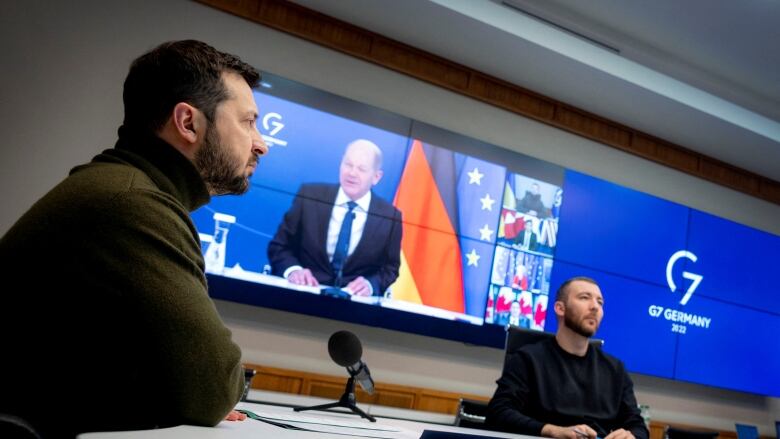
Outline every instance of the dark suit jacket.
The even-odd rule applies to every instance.
[[[339,186],[328,184],[304,184],[300,188],[291,208],[286,214],[268,248],[268,255],[273,274],[281,276],[287,268],[297,265],[310,269],[317,280],[321,283],[333,285],[336,277],[327,254],[326,243],[329,222]],[[389,203],[372,193],[368,215],[362,236],[354,252],[346,259],[343,269],[341,284],[345,285],[361,275],[372,284],[374,295],[380,296],[397,279],[400,262],[400,248],[402,232],[402,221],[401,212]]]
[[[515,237],[514,242],[519,245],[523,245],[525,238],[525,233],[530,233],[529,244],[528,250],[534,251],[537,249],[538,241],[537,235],[533,231],[523,230]]]

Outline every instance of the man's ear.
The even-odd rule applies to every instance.
[[[383,175],[383,171],[381,169],[376,171],[372,179],[372,186],[376,185],[379,182]]]
[[[556,314],[556,316],[563,316],[565,313],[565,304],[561,301],[555,301],[554,306],[554,310]]]
[[[174,130],[182,140],[189,144],[196,144],[201,136],[200,130],[202,130],[200,119],[200,113],[198,109],[187,103],[179,102],[173,109],[171,120]]]

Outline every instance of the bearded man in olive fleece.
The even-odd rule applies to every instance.
[[[268,152],[254,124],[258,113],[251,89],[259,83],[259,72],[239,59],[195,40],[164,43],[133,62],[124,85],[125,118],[115,147],[96,156],[91,162],[73,169],[68,177],[32,206],[0,240],[0,268],[5,287],[0,304],[0,344],[4,356],[0,366],[0,412],[22,419],[46,437],[72,437],[82,432],[157,428],[182,424],[212,426],[224,419],[238,418],[232,410],[242,394],[244,379],[239,350],[208,296],[199,236],[188,213],[207,203],[211,195],[244,193],[260,156]]]

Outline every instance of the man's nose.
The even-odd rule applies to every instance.
[[[252,148],[252,152],[260,156],[264,155],[268,153],[269,149],[266,143],[262,137],[259,132],[256,132],[255,138],[253,140]]]

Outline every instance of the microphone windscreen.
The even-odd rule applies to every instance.
[[[334,362],[341,366],[346,367],[352,366],[359,362],[362,356],[362,346],[360,341],[356,335],[348,331],[341,330],[334,333],[330,338],[328,342],[328,351],[330,356]]]

